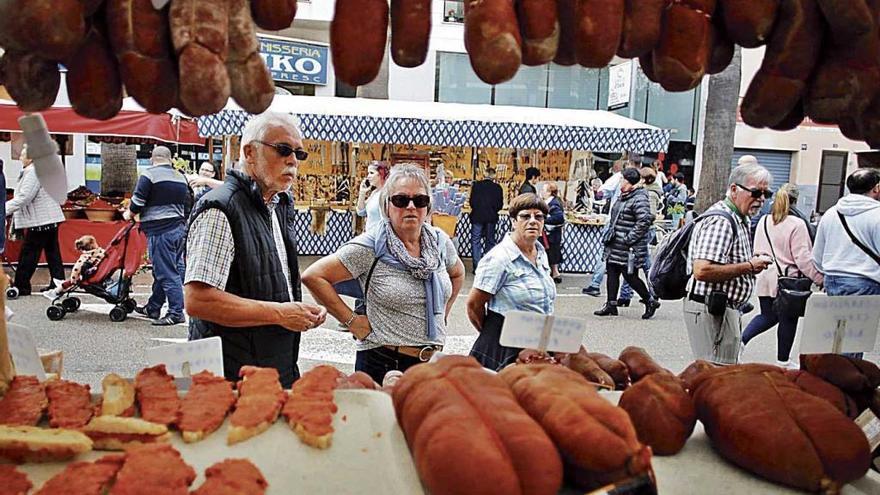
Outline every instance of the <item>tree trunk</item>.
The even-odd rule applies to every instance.
[[[708,92],[705,119],[702,164],[695,211],[700,213],[725,196],[733,153],[741,76],[741,49],[737,47],[731,63],[723,72],[710,76],[708,86]]]

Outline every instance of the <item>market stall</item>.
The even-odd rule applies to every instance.
[[[506,201],[515,198],[527,167],[538,167],[543,179],[567,184],[575,169],[583,168],[582,160],[572,150],[588,150],[598,152],[657,152],[666,150],[670,132],[605,111],[535,108],[525,112],[516,107],[424,102],[398,102],[381,100],[292,96],[276,96],[269,110],[294,114],[301,122],[305,147],[310,153],[309,159],[301,164],[295,193],[301,213],[297,231],[300,237],[300,255],[325,255],[331,253],[354,235],[356,223],[352,209],[356,188],[366,172],[366,165],[373,160],[420,162],[435,180],[441,172],[445,182],[458,184],[466,192],[472,180],[482,178],[486,166],[494,167]],[[601,248],[598,242],[601,225],[571,222],[564,227],[565,260],[560,269],[569,272],[589,272],[600,255]],[[250,115],[230,102],[222,112],[197,119],[201,136],[223,137],[231,154],[223,160],[228,164],[236,160],[237,138]],[[470,222],[467,207],[459,218],[454,231],[460,256],[470,257]],[[509,219],[501,217],[498,227],[499,237],[510,229]]]

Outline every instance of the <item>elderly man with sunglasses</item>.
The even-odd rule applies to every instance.
[[[307,158],[298,126],[289,115],[268,112],[252,118],[243,129],[239,170],[230,170],[224,183],[206,194],[195,207],[191,217],[187,241],[187,265],[184,290],[187,310],[190,316],[190,340],[219,336],[222,342],[225,375],[228,380],[237,380],[241,366],[250,365],[277,368],[282,385],[287,388],[299,377],[298,360],[300,333],[323,324],[327,311],[321,306],[302,302],[294,228],[295,209],[291,189],[295,181],[298,163]]]
[[[771,197],[770,185],[772,177],[768,170],[756,163],[738,165],[730,174],[726,198],[715,204],[697,219],[690,241],[688,261],[693,270],[693,276],[688,285],[688,293],[684,300],[684,317],[694,357],[719,364],[736,364],[739,360],[742,339],[741,310],[749,300],[755,287],[756,274],[766,269],[772,260],[768,255],[753,256],[749,217],[758,213],[765,200]]]

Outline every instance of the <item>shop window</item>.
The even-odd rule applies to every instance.
[[[435,101],[444,102],[480,104],[492,104],[492,86],[483,82],[477,77],[472,68],[467,53],[460,53],[437,52],[437,69],[435,91]]]
[[[276,88],[275,93],[279,95],[315,96],[315,85],[279,81],[275,81]]]
[[[464,23],[464,4],[463,0],[444,0],[444,14],[443,18],[444,22],[457,23]]]
[[[595,110],[600,108],[599,99],[602,71],[595,69],[588,69],[578,66],[563,66],[555,64],[549,64],[549,69],[547,107],[552,108],[578,109]],[[604,72],[606,87],[607,85],[607,71]]]
[[[847,164],[848,153],[840,151],[823,151],[822,157],[817,204],[817,211],[822,215],[843,196]]]
[[[546,66],[531,67],[522,65],[513,79],[502,84],[495,86],[494,104],[533,107],[547,107],[548,72]]]

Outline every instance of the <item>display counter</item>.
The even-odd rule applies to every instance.
[[[95,222],[85,219],[69,219],[59,225],[59,243],[63,264],[75,264],[81,253],[75,249],[75,241],[83,235],[93,235],[100,246],[106,247],[114,236],[126,225],[127,221]],[[18,262],[23,240],[11,241],[7,239],[5,257],[7,262],[16,263]],[[40,263],[45,263],[45,256],[41,255]]]

